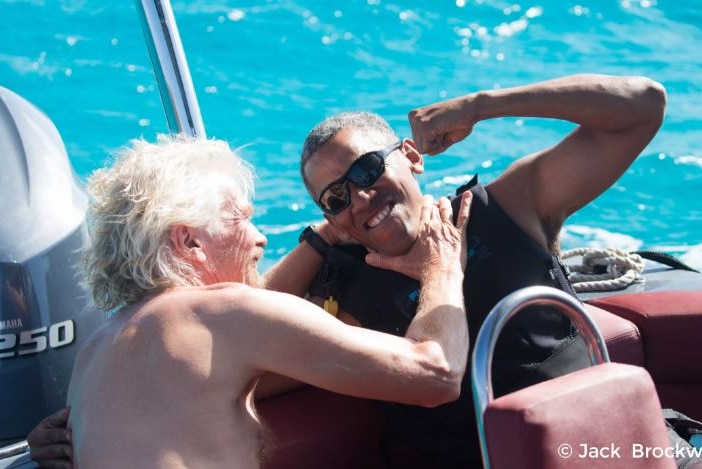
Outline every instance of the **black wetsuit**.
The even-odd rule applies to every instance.
[[[471,352],[479,329],[490,310],[503,297],[520,288],[533,285],[544,285],[558,288],[574,295],[558,258],[545,250],[524,233],[503,211],[489,195],[482,185],[475,185],[470,189],[474,197],[467,231],[469,251],[468,263],[463,284],[469,329]],[[332,248],[309,293],[326,298],[333,296],[343,310],[354,316],[364,327],[403,336],[415,313],[419,296],[418,282],[394,272],[373,268],[364,263],[365,249],[359,245]],[[565,316],[548,308],[532,307],[521,312],[506,325],[498,341],[493,362],[493,387],[495,395],[499,396],[528,385],[584,367],[589,364],[583,341]],[[419,450],[434,467],[481,467],[469,370],[464,377],[460,399],[432,409],[398,404],[389,404],[385,441],[399,439]],[[453,202],[455,214],[459,201],[457,197]]]

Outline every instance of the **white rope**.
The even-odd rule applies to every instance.
[[[603,249],[593,248],[579,248],[566,251],[561,254],[562,259],[578,256],[582,256],[581,264],[568,265],[570,271],[569,279],[576,292],[603,291],[609,291],[623,289],[642,277],[644,262],[641,256],[618,249],[610,248]],[[603,266],[606,270],[601,273]],[[596,270],[597,266],[601,268]]]

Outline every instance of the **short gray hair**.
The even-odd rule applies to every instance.
[[[340,113],[327,118],[312,129],[307,136],[302,148],[300,168],[303,181],[308,190],[310,189],[304,170],[306,164],[313,154],[321,147],[341,131],[348,128],[363,130],[388,138],[399,139],[385,119],[377,114],[357,111]]]
[[[160,136],[155,144],[139,139],[118,153],[112,166],[97,170],[88,179],[87,190],[91,198],[89,208],[91,240],[83,255],[83,267],[86,285],[91,289],[96,305],[105,311],[138,301],[148,294],[157,293],[174,286],[195,285],[200,283],[192,266],[175,255],[168,240],[170,229],[177,224],[207,229],[211,233],[217,232],[222,222],[222,210],[229,197],[225,191],[232,183],[241,196],[250,201],[253,190],[253,175],[251,166],[233,153],[226,141],[198,139],[181,136]]]

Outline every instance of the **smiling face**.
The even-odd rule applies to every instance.
[[[348,188],[351,199],[350,205],[337,214],[324,214],[327,220],[366,247],[387,255],[396,255],[405,253],[416,239],[422,204],[422,195],[414,175],[423,172],[422,158],[411,140],[405,140],[400,147],[385,157],[385,170],[374,184],[364,188],[348,182]],[[353,162],[362,154],[386,148],[394,142],[391,138],[369,130],[347,128],[340,131],[315,151],[305,163],[303,170],[311,196],[317,201],[323,189],[346,174]]]

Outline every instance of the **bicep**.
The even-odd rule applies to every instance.
[[[653,131],[644,127],[637,127],[613,132],[601,131],[579,127],[556,146],[546,151],[536,159],[535,177],[538,190],[537,209],[541,215],[558,214],[564,219],[598,196],[608,188],[622,175],[648,143]]]
[[[269,306],[273,308],[261,313],[261,331],[265,333],[265,340],[261,341],[252,359],[256,367],[336,392],[363,397],[389,399],[402,393],[404,388],[411,382],[411,377],[419,377],[424,373],[414,344],[408,340],[360,328],[345,325],[304,300],[273,294]]]
[[[549,238],[549,227],[559,228],[567,217],[597,197],[608,188],[620,177],[642,150],[655,132],[655,128],[637,127],[614,132],[600,131],[578,127],[563,140],[554,146],[525,157],[512,164],[500,177],[490,184],[491,191],[508,214],[539,241],[543,232]],[[540,227],[530,226],[530,222],[535,219],[539,220]]]

